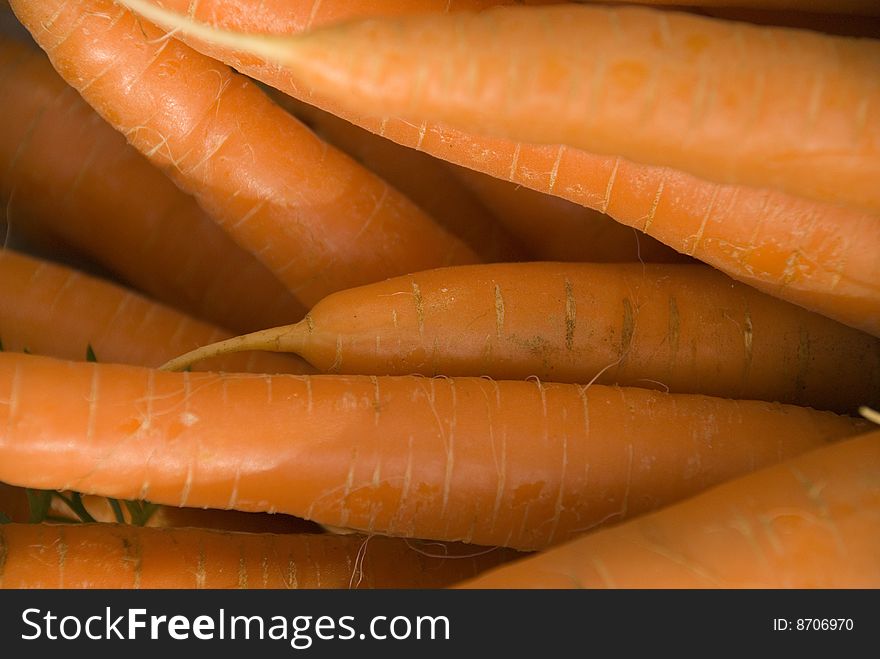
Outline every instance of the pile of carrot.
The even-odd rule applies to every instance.
[[[0,258],[0,588],[479,588],[880,587],[880,416],[880,49],[875,3],[778,0],[608,3],[492,0],[264,1],[242,0],[12,0],[0,10],[0,82],[0,108],[0,198],[6,235]]]

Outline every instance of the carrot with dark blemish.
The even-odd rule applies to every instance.
[[[548,381],[664,387],[670,390],[735,398],[770,400],[854,413],[860,405],[880,402],[880,339],[756,291],[704,265],[523,263],[462,266],[418,273],[333,294],[317,304],[302,322],[226,340],[172,360],[165,368],[182,368],[202,358],[240,350],[271,350],[297,353],[323,372],[400,375],[490,376],[496,379],[521,379],[533,376]]]
[[[384,534],[537,550],[601,524],[621,520],[692,495],[714,484],[865,429],[866,421],[800,407],[626,388],[464,378],[172,373],[121,365],[63,361],[30,355],[2,353],[0,357],[0,481],[38,489],[59,489],[172,505],[289,513],[325,525]]]

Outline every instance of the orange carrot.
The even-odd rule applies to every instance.
[[[748,8],[767,10],[775,10],[790,9],[805,12],[836,14],[850,13],[858,15],[880,15],[880,8],[874,0],[602,0],[609,3],[622,2],[636,4],[680,7],[694,5],[701,8],[716,7],[725,8],[729,7]],[[526,0],[526,4],[536,4],[530,0]],[[544,4],[538,0],[537,4]]]
[[[486,262],[504,262],[522,260],[527,252],[470,190],[466,188],[442,163],[432,156],[409,149],[367,131],[320,109],[298,101],[280,92],[271,95],[279,104],[299,118],[329,143],[341,149],[409,197],[447,229],[466,243]]]
[[[0,97],[16,100],[0,107],[0,202],[6,209],[11,232],[47,233],[91,257],[155,299],[234,331],[250,331],[300,319],[306,311],[262,264],[238,247],[195,203],[133,149],[83,101],[81,97],[60,79],[41,52],[17,43],[0,41]]]
[[[86,0],[75,2],[18,0],[10,4],[65,79],[74,85],[94,108],[185,189],[193,193],[204,208],[244,247],[256,255],[303,303],[310,304],[332,291],[405,272],[449,263],[477,261],[471,250],[439,227],[403,196],[325,143],[271,101],[253,83],[177,41],[163,38],[164,32],[150,26],[109,0]]]
[[[120,504],[120,511],[126,523],[160,528],[193,527],[229,531],[259,533],[320,533],[320,527],[304,520],[283,514],[247,513],[231,510],[219,510],[157,506],[145,503],[141,508],[149,507],[149,514],[145,524],[140,520],[134,519],[128,506]],[[28,523],[31,519],[32,509],[25,489],[0,483],[0,512],[8,517],[13,523]],[[84,521],[66,502],[62,496],[69,499],[74,493],[64,492],[58,497],[54,493],[39,491],[42,496],[50,494],[45,520],[59,523],[77,523]],[[79,497],[86,512],[98,523],[113,523],[120,521],[108,498],[94,496]]]
[[[187,528],[165,529],[141,528],[122,525],[46,525],[0,524],[0,588],[253,588],[438,588],[474,576],[515,556],[511,551],[466,546],[411,543],[392,538],[351,536],[247,534]]]
[[[142,297],[134,292],[68,268],[6,250],[0,251],[0,340],[6,350],[18,351],[26,349],[35,353],[77,360],[85,359],[87,348],[91,345],[99,361],[156,366],[183,350],[229,336],[227,332]],[[300,360],[278,359],[279,356],[255,353],[199,366],[205,368],[265,372],[309,372],[311,368]]]
[[[377,19],[327,28],[288,41],[228,36],[227,41],[284,64],[304,84],[345,106],[377,117],[389,111],[413,122],[428,116],[460,129],[542,144],[562,144],[655,165],[672,167],[712,181],[776,188],[815,199],[880,213],[880,151],[878,137],[880,43],[795,30],[757,26],[653,9],[564,6],[556,7],[500,7],[483,12]],[[123,0],[154,20],[158,15],[149,0]],[[787,89],[781,96],[766,90]],[[728,65],[731,50],[739,55]]]
[[[65,490],[172,505],[289,513],[330,526],[396,535],[533,549],[546,546],[604,522],[626,518],[688,496],[711,485],[863,429],[865,421],[797,407],[634,389],[465,378],[334,376],[268,376],[237,374],[171,373],[121,365],[68,362],[29,355],[0,353],[0,480],[25,487]]]
[[[611,529],[591,534],[539,556],[496,570],[465,585],[476,588],[880,588],[880,431],[861,437],[817,450],[718,487],[679,504]]]
[[[521,379],[533,376],[549,381],[667,387],[670,391],[787,402],[853,414],[862,404],[880,404],[880,340],[737,283],[704,265],[682,265],[524,263],[462,266],[423,272],[333,294],[316,305],[301,323],[233,338],[172,360],[165,368],[182,368],[204,358],[239,350],[273,350],[297,353],[323,372],[355,374],[489,376],[498,379]]]
[[[538,192],[514,183],[450,164],[456,176],[477,195],[484,205],[493,211],[499,222],[506,227],[541,260],[584,262],[626,262],[638,260],[648,262],[670,262],[686,260],[686,257],[641,232],[616,222],[605,214],[558,197]]]
[[[781,9],[772,9],[737,7],[711,7],[703,6],[698,8],[688,8],[687,10],[698,14],[726,20],[742,21],[762,25],[773,25],[818,31],[823,33],[846,36],[876,38],[880,37],[880,10],[875,16],[859,15],[852,13],[821,13],[803,8]]]
[[[305,88],[289,70],[203,39],[185,37],[192,45],[287,93],[304,99],[388,138],[470,168],[594,208],[648,234],[679,251],[695,257],[761,290],[880,337],[880,261],[875,257],[880,249],[880,224],[876,216],[832,205],[816,203],[771,190],[710,183],[668,168],[635,164],[621,157],[601,156],[564,145],[536,145],[495,137],[472,135],[426,119],[415,125],[386,115],[372,117],[342,106],[314,90]],[[290,23],[278,20],[279,2],[264,3],[266,13],[235,11],[237,0],[204,0],[197,5],[195,19],[218,28],[270,34],[289,34]],[[181,13],[190,6],[186,0],[162,0],[161,4]]]

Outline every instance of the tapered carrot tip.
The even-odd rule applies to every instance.
[[[161,370],[172,371],[182,371],[201,361],[215,357],[239,352],[255,350],[275,352],[287,352],[296,353],[301,345],[303,335],[306,330],[305,320],[300,323],[262,330],[248,334],[234,337],[198,348],[170,360],[161,366]]]
[[[859,413],[866,419],[876,424],[880,425],[880,412],[868,407],[864,406],[859,409]]]
[[[186,35],[246,52],[280,63],[292,63],[302,57],[296,46],[297,37],[254,34],[227,31],[195,21],[187,17],[161,7],[144,0],[115,0],[121,5],[152,22],[169,30],[180,31]]]

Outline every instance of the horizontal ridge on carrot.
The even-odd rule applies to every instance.
[[[271,350],[297,353],[320,371],[351,374],[402,375],[490,376],[496,379],[521,379],[533,376],[548,381],[667,387],[671,390],[735,398],[780,401],[853,414],[863,404],[880,404],[880,339],[766,295],[703,265],[523,263],[449,267],[408,275],[332,294],[317,304],[300,323],[236,337],[171,360],[164,368],[179,369],[200,359],[239,350]]]
[[[875,432],[820,449],[719,486],[689,500],[613,528],[594,533],[543,554],[491,572],[463,585],[479,588],[880,588],[880,432]]]
[[[122,365],[69,362],[30,355],[4,353],[0,355],[0,480],[24,487],[65,490],[172,505],[289,513],[325,525],[390,535],[538,549],[603,523],[620,520],[684,498],[711,485],[865,429],[866,421],[800,407],[626,388],[460,378],[172,373]]]
[[[308,534],[249,534],[190,528],[144,528],[115,524],[57,525],[4,524],[0,530],[0,588],[225,589],[300,588],[439,588],[457,582],[516,557],[515,551],[469,546],[410,543],[394,538]]]

